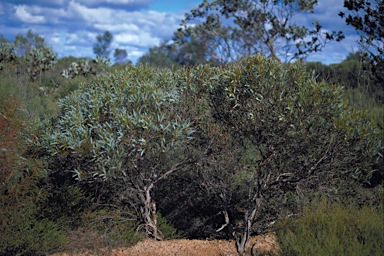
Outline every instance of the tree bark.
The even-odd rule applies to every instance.
[[[141,208],[141,212],[144,222],[146,233],[147,235],[152,237],[157,240],[162,240],[163,238],[157,228],[157,223],[156,204],[152,199],[151,195],[151,191],[154,186],[154,183],[151,183],[148,187],[144,185],[144,189],[143,193],[140,193],[140,197],[142,201],[143,205]]]
[[[248,243],[250,236],[251,229],[254,218],[257,211],[257,206],[254,206],[250,211],[246,211],[244,214],[244,221],[243,219],[244,225],[243,230],[239,237],[238,237],[236,242],[237,250],[240,255],[244,255],[245,251],[246,253]]]
[[[259,191],[255,194],[252,206],[247,210],[245,211],[244,215],[243,224],[243,228],[242,232],[238,238],[237,236],[236,242],[237,250],[240,255],[244,255],[247,249],[248,242],[251,234],[251,228],[253,224],[257,211],[261,205],[262,201],[262,198]]]

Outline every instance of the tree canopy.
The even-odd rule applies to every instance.
[[[93,49],[94,53],[102,58],[109,58],[111,51],[110,47],[113,39],[113,35],[108,31],[107,31],[103,34],[98,34],[96,38],[97,42],[94,44]]]
[[[71,172],[76,180],[92,184],[110,184],[109,189],[113,191],[118,191],[119,195],[108,191],[114,197],[114,201],[129,200],[130,204],[141,209],[142,219],[148,234],[158,239],[159,235],[151,215],[153,201],[151,193],[152,189],[158,181],[181,168],[188,156],[178,159],[173,156],[182,143],[190,138],[192,131],[189,120],[179,115],[176,110],[180,101],[180,89],[175,86],[177,79],[170,70],[155,70],[148,66],[131,67],[124,71],[97,77],[91,82],[84,85],[75,93],[61,100],[62,115],[53,124],[48,121],[43,129],[47,132],[36,142],[43,147],[50,156],[52,165],[61,172]]]
[[[120,64],[124,64],[129,62],[128,57],[127,51],[124,49],[122,49],[116,48],[114,52],[115,63]]]
[[[344,7],[348,9],[348,13],[342,12],[338,13],[340,17],[345,19],[345,22],[349,25],[355,28],[358,32],[360,36],[360,40],[359,42],[361,46],[363,51],[367,51],[372,58],[376,61],[384,58],[384,1],[380,0],[344,0]]]
[[[182,27],[175,34],[175,39],[179,45],[184,45],[194,41],[199,41],[204,45],[206,53],[210,59],[224,63],[236,60],[242,57],[254,54],[263,54],[287,62],[296,59],[304,58],[314,52],[321,51],[324,45],[331,40],[341,40],[343,36],[341,31],[323,32],[322,27],[316,20],[311,28],[295,23],[294,16],[300,13],[304,14],[314,12],[317,1],[313,0],[299,1],[248,0],[228,1],[219,0],[211,1],[204,0],[197,8],[186,14],[185,18],[182,22]]]
[[[28,29],[26,36],[22,35],[23,34],[18,34],[15,39],[15,44],[17,55],[20,57],[27,57],[33,48],[37,48],[45,46],[45,39],[37,34],[38,33],[34,33],[32,29]]]

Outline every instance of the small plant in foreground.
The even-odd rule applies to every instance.
[[[313,202],[303,208],[303,217],[295,219],[287,219],[279,223],[277,234],[282,251],[282,255],[376,255],[382,255],[382,248],[384,248],[384,212],[367,206],[360,208],[353,206],[346,206],[339,203],[329,203],[324,200],[320,202]]]

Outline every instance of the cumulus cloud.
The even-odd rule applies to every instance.
[[[153,1],[151,0],[79,0],[77,1],[86,5],[104,4],[125,4],[127,5],[132,4],[147,4]]]
[[[173,13],[150,10],[147,5],[157,0],[59,0],[55,1],[45,0],[37,0],[32,3],[27,0],[19,0],[20,5],[15,5],[13,1],[9,0],[3,0],[6,2],[0,3],[0,7],[7,5],[12,7],[12,13],[6,10],[10,8],[0,8],[0,11],[5,9],[4,17],[8,17],[9,13],[18,19],[8,19],[8,26],[6,25],[3,31],[13,31],[7,28],[12,21],[14,27],[17,26],[22,28],[18,31],[13,32],[13,38],[8,37],[12,40],[19,33],[23,33],[30,28],[35,32],[42,36],[46,39],[47,44],[51,45],[59,54],[59,57],[67,55],[78,56],[82,53],[86,56],[92,57],[93,53],[93,45],[96,41],[96,36],[110,30],[114,37],[113,48],[119,48],[126,49],[130,57],[133,61],[148,51],[149,48],[159,44],[162,40],[171,38],[174,32],[178,27],[183,16],[183,13]],[[122,8],[115,8],[118,4]]]
[[[135,45],[143,47],[150,47],[159,44],[161,40],[160,38],[156,38],[151,36],[148,32],[140,32],[142,33],[134,34],[120,34],[116,35],[115,39],[117,43],[122,44],[126,44]]]
[[[21,6],[15,6],[15,16],[19,19],[24,22],[33,23],[44,23],[46,20],[44,16],[40,15],[33,15],[27,11],[27,6],[23,5],[19,5]]]
[[[106,8],[89,8],[75,1],[71,1],[68,6],[68,14],[72,17],[77,19],[81,19],[89,23],[94,22],[106,22],[112,18],[113,14],[113,10]]]
[[[117,24],[106,24],[100,23],[94,25],[95,28],[101,31],[110,31],[111,33],[124,31],[128,32],[132,32],[135,33],[140,31],[141,30],[138,24],[127,23]]]

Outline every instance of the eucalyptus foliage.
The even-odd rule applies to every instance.
[[[278,180],[300,180],[314,174],[318,175],[330,171],[338,174],[351,173],[363,180],[371,174],[362,170],[369,170],[368,163],[363,159],[373,156],[380,147],[379,128],[368,122],[362,122],[363,113],[351,109],[343,99],[343,88],[337,85],[330,85],[323,82],[317,82],[312,76],[305,72],[301,64],[287,65],[280,64],[272,59],[257,57],[247,59],[233,66],[211,80],[216,85],[212,95],[214,116],[229,127],[237,134],[248,139],[259,148],[261,156],[259,167],[267,168],[269,173],[273,170],[286,173]],[[292,175],[289,170],[294,171],[297,175]]]
[[[283,200],[288,194],[301,202],[317,196],[322,196],[337,200],[343,195],[355,195],[355,188],[371,178],[376,170],[371,161],[382,147],[378,128],[365,120],[363,113],[351,109],[343,99],[343,87],[320,82],[306,72],[300,63],[284,64],[277,60],[256,55],[222,67],[199,66],[177,70],[159,69],[143,65],[136,67],[129,66],[123,71],[97,76],[60,101],[61,112],[59,116],[43,122],[37,135],[32,142],[47,159],[51,172],[71,173],[73,179],[93,190],[98,202],[112,202],[100,197],[100,193],[108,194],[113,202],[127,204],[141,215],[146,234],[155,238],[165,237],[157,228],[156,201],[175,205],[177,211],[182,212],[179,206],[212,199],[212,208],[222,212],[225,222],[223,226],[233,226],[239,252],[245,252],[249,236],[254,232],[256,221],[272,220],[282,213]],[[180,191],[169,191],[163,187],[168,176]],[[194,183],[193,188],[208,192],[204,198],[193,198],[204,193],[192,191],[189,183]],[[153,196],[155,186],[162,195],[165,199]],[[220,222],[213,228],[221,232]],[[177,198],[186,202],[169,202]],[[187,213],[189,217],[194,218],[193,213]],[[187,217],[178,213],[173,216]]]
[[[178,168],[172,157],[177,152],[177,148],[190,138],[193,131],[190,127],[190,121],[177,113],[178,106],[182,100],[177,76],[169,70],[156,70],[148,66],[129,67],[123,71],[95,77],[91,82],[83,84],[79,89],[60,101],[61,113],[53,122],[47,120],[42,127],[43,135],[37,138],[36,145],[45,150],[51,162],[51,168],[59,168],[63,171],[72,173],[74,179],[91,183],[113,183],[114,189],[121,192],[118,196],[122,200],[129,198],[129,202],[134,205],[140,205],[144,219],[148,217],[144,222],[151,222],[149,213],[152,202],[150,192],[155,183]],[[155,231],[152,235],[157,236]]]
[[[136,68],[132,67],[118,73],[98,77],[88,83],[82,85],[79,90],[59,102],[62,112],[56,122],[47,125],[46,136],[42,137],[40,142],[44,144],[51,155],[55,156],[75,158],[73,162],[67,170],[73,172],[76,179],[100,178],[105,179],[117,175],[126,176],[130,169],[135,169],[138,161],[144,158],[147,153],[164,153],[174,149],[193,132],[189,128],[189,122],[184,120],[173,111],[172,107],[180,101],[179,90],[172,78],[173,74],[168,70],[153,72],[150,67],[143,66]]]
[[[371,165],[371,159],[376,156],[382,147],[379,128],[368,122],[363,121],[363,114],[350,108],[343,100],[343,87],[318,82],[304,70],[300,63],[290,65],[282,64],[277,60],[260,57],[252,57],[230,65],[211,78],[208,84],[211,89],[211,109],[214,119],[223,125],[222,129],[229,130],[232,135],[225,144],[226,148],[233,141],[234,148],[226,153],[226,159],[230,162],[225,165],[221,163],[219,151],[206,165],[210,171],[206,172],[205,184],[209,184],[209,189],[216,190],[216,195],[224,207],[223,212],[241,212],[243,216],[243,223],[237,231],[237,243],[239,252],[244,252],[255,221],[264,214],[263,209],[278,198],[282,198],[288,193],[294,193],[300,201],[316,196],[323,196],[335,199],[343,195],[355,193],[355,181],[364,182],[370,178],[376,170]],[[244,192],[243,198],[235,202],[230,199]],[[221,138],[225,138],[226,134],[222,132]],[[217,170],[224,172],[220,176]],[[240,184],[233,188],[232,184]]]

